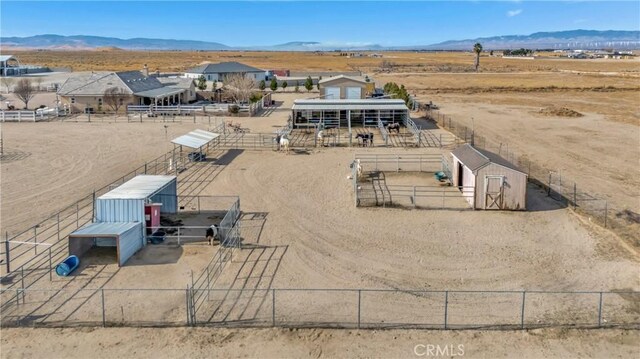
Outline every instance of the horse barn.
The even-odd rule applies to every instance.
[[[361,127],[377,127],[380,120],[384,126],[391,123],[402,123],[409,115],[409,110],[403,100],[399,99],[299,99],[294,101],[292,108],[293,128],[307,128],[322,125],[326,128],[342,128]]]
[[[475,148],[467,143],[451,152],[453,160],[452,167],[452,178],[454,186],[463,187],[462,191],[467,192],[464,197],[474,209],[526,210],[527,183],[528,175],[498,155],[487,151]]]
[[[95,204],[95,215],[94,222],[77,230],[69,235],[69,254],[81,257],[93,247],[115,247],[117,261],[120,266],[124,265],[129,258],[146,245],[146,237],[160,227],[160,213],[177,213],[177,180],[175,176],[157,175],[139,175],[96,199]]]

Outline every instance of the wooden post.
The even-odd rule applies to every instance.
[[[448,291],[446,291],[445,294],[445,302],[444,319],[444,329],[448,329]]]
[[[602,321],[602,312],[603,296],[603,292],[600,292],[599,294],[599,298],[598,315],[598,327],[601,327]]]
[[[358,289],[358,303],[357,322],[357,328],[360,329],[361,327],[361,289]]]
[[[276,289],[272,289],[272,326],[275,327],[276,325],[275,312],[276,314]]]
[[[102,288],[101,291],[101,296],[102,314],[102,321],[103,327],[106,327],[106,323],[105,308],[105,301],[104,292],[104,288]]]
[[[5,231],[5,252],[6,270],[8,275],[11,271],[10,270],[10,245],[8,235],[8,231]]]
[[[524,323],[525,313],[525,305],[526,295],[526,291],[523,291],[522,293],[522,297],[521,316],[521,329],[524,329],[525,327]]]

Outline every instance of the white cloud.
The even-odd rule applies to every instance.
[[[509,17],[513,17],[521,14],[524,11],[521,9],[516,9],[518,10],[514,10],[508,11],[506,15]]]

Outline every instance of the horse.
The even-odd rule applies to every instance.
[[[320,145],[320,146],[324,146],[324,135],[323,130],[319,130],[317,134],[317,143],[321,144]]]
[[[387,126],[387,130],[391,133],[391,131],[396,131],[399,135],[400,131],[400,124],[398,123],[392,123]]]
[[[278,151],[284,150],[286,154],[289,154],[289,147],[290,141],[284,136],[279,134],[275,137],[274,141],[277,143],[278,147]]]
[[[361,144],[363,147],[373,146],[373,137],[374,137],[373,133],[364,134],[360,133],[356,135],[356,140],[357,138],[359,142],[362,141]]]
[[[216,224],[212,224],[206,231],[206,237],[208,241],[208,244],[211,245],[214,240],[219,240],[218,236],[219,232],[218,227]]]

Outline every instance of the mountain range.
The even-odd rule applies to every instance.
[[[539,32],[528,35],[510,35],[458,40],[452,40],[430,45],[402,46],[382,46],[377,44],[361,43],[326,43],[310,41],[299,41],[267,46],[231,46],[216,42],[187,40],[139,38],[125,39],[110,37],[80,35],[68,36],[48,34],[25,37],[0,37],[0,44],[4,47],[10,47],[32,49],[50,49],[80,50],[106,48],[129,50],[162,50],[195,51],[246,50],[271,51],[332,51],[336,50],[351,51],[371,50],[375,51],[396,50],[471,50],[474,43],[480,42],[486,50],[495,50],[520,48],[541,49],[600,49],[604,48],[625,49],[640,49],[640,31],[623,31],[609,30],[605,31],[589,30],[572,30],[555,32]]]

